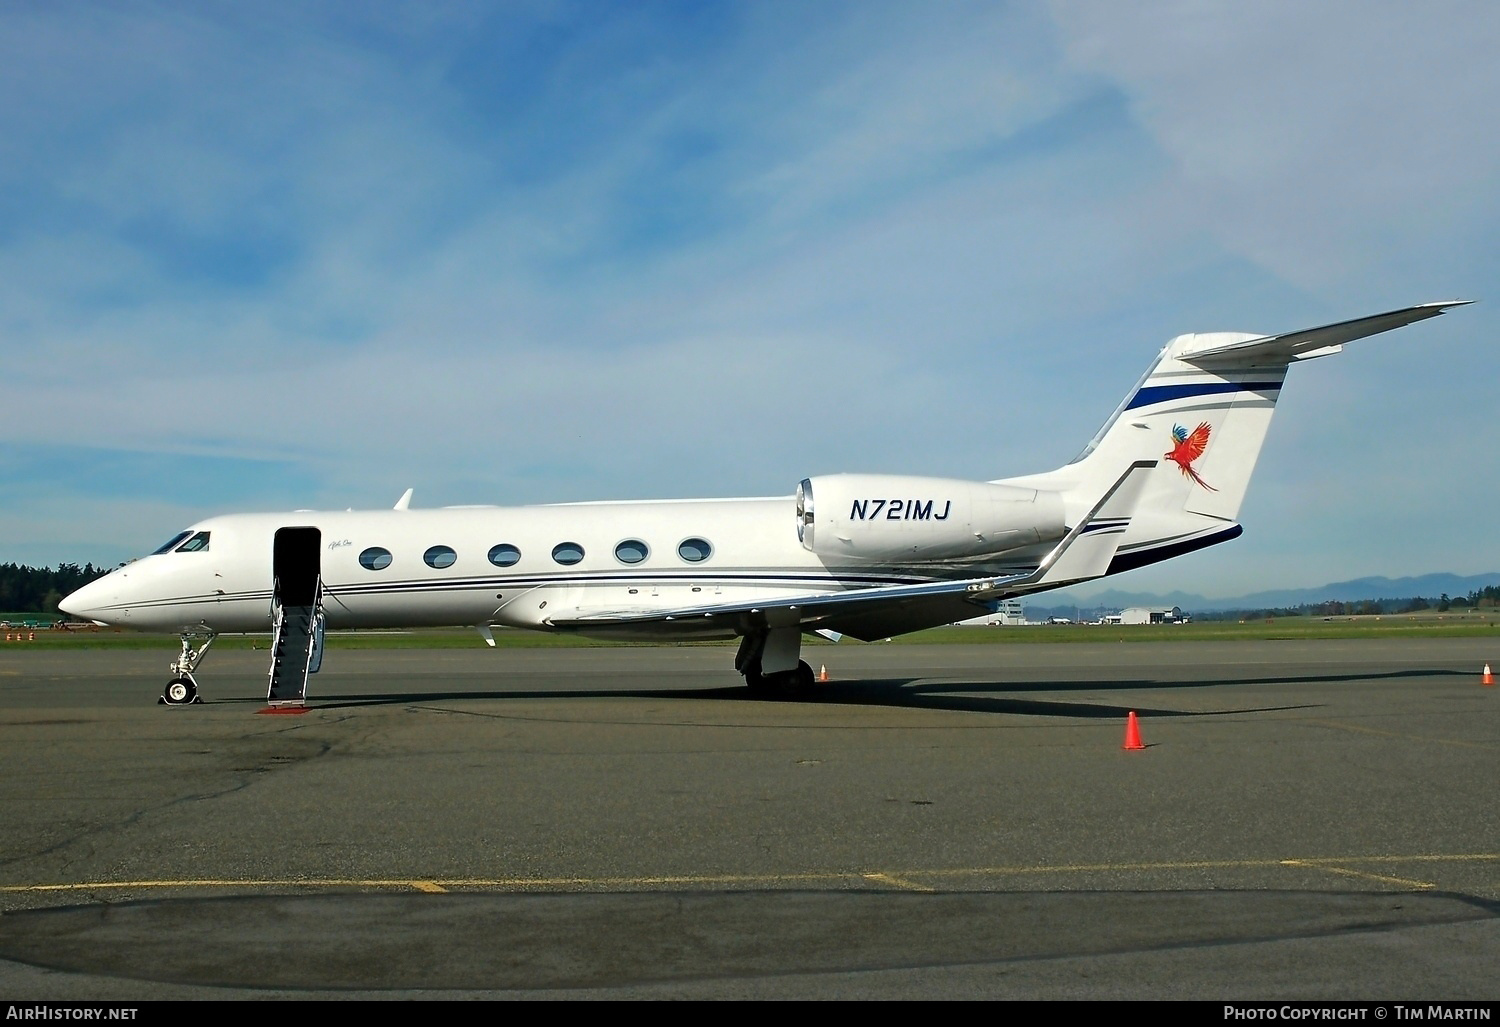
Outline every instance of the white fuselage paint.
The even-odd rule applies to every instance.
[[[494,624],[548,630],[553,620],[613,611],[652,612],[720,602],[760,600],[972,575],[1036,563],[1036,554],[1024,551],[997,558],[894,567],[819,557],[799,543],[792,497],[771,498],[329,512],[241,514],[209,518],[188,530],[209,533],[208,548],[193,552],[170,552],[140,558],[69,596],[68,609],[76,616],[144,631],[264,632],[272,627],[272,539],[280,527],[318,528],[324,605],[330,629]],[[693,633],[681,624],[638,632],[641,637],[734,637],[734,629],[717,626]],[[646,559],[630,565],[615,557],[616,545],[634,539],[649,547]],[[707,559],[692,563],[678,555],[680,543],[701,538],[713,547]],[[390,565],[375,571],[360,565],[360,554],[374,546],[390,551]],[[501,543],[519,548],[520,558],[512,567],[495,566],[487,554]],[[457,555],[448,567],[429,567],[423,556],[432,546],[447,546]],[[553,560],[553,549],[570,542],[584,551],[584,559],[568,567]],[[598,633],[620,638],[622,631],[601,627]]]

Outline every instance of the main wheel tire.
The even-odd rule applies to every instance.
[[[196,699],[197,691],[195,683],[189,678],[179,677],[171,680],[167,685],[161,697],[166,705],[182,705],[191,704]]]
[[[816,677],[810,665],[805,661],[800,661],[792,676],[792,690],[798,694],[806,694],[812,691],[816,682]]]
[[[763,693],[770,690],[770,685],[767,678],[761,672],[760,668],[757,664],[746,669],[744,673],[744,677],[747,688],[753,693]]]

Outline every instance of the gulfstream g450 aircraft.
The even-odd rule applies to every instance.
[[[981,615],[1002,600],[1114,574],[1233,539],[1242,532],[1236,518],[1288,369],[1296,361],[1336,353],[1344,343],[1432,317],[1466,300],[1426,304],[1285,335],[1183,334],[1169,343],[1076,460],[1050,472],[990,482],[849,473],[803,479],[791,497],[410,510],[410,490],[392,510],[227,515],[196,523],[150,554],[71,594],[60,607],[74,617],[128,628],[181,634],[181,651],[161,701],[176,705],[197,700],[196,667],[218,633],[273,631],[270,701],[300,704],[320,662],[324,628],[472,625],[491,643],[491,625],[622,639],[740,639],[734,664],[752,690],[798,691],[812,686],[814,674],[799,653],[804,633],[875,640]]]

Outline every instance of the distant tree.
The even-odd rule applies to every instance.
[[[1439,612],[1447,612],[1451,607],[1451,600],[1447,593],[1441,593],[1437,608]]]
[[[69,593],[106,573],[106,569],[87,564],[82,569],[75,564],[63,563],[56,569],[30,567],[8,563],[0,566],[0,609],[9,612],[32,613],[56,612],[58,602]]]

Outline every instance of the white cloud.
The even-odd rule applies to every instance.
[[[1129,5],[1064,0],[1052,6],[1072,65],[1122,85],[1136,117],[1177,164],[1176,182],[1165,210],[1210,232],[1227,251],[1240,253],[1299,287],[1319,291],[1346,289],[1374,274],[1390,286],[1390,253],[1423,248],[1477,214],[1493,225],[1500,208],[1493,185],[1500,168],[1500,137],[1495,132],[1494,96],[1500,95],[1500,16],[1483,0],[1419,5],[1369,2],[1269,3],[1227,7],[1181,2]]]
[[[1466,32],[1421,32],[1424,9],[1392,6],[862,5],[826,8],[752,5],[674,49],[643,9],[580,26],[564,8],[509,9],[503,39],[474,8],[443,9],[439,26],[310,20],[251,30],[227,13],[28,15],[0,46],[0,100],[0,123],[0,182],[35,201],[0,238],[0,324],[9,350],[0,384],[0,431],[13,441],[285,460],[327,484],[301,505],[387,504],[409,483],[426,503],[789,492],[801,475],[845,469],[989,477],[1034,471],[1072,457],[1165,339],[1186,330],[1281,330],[1482,288],[1497,268],[1495,67],[1496,16],[1480,5],[1446,9]],[[1455,551],[1500,565],[1500,552],[1445,516],[1442,495],[1494,505],[1494,463],[1463,440],[1431,452],[1405,441],[1450,410],[1484,403],[1497,359],[1482,339],[1496,321],[1477,306],[1409,331],[1429,343],[1420,358],[1395,339],[1296,371],[1246,506],[1247,539],[1203,559],[1221,583],[1316,573],[1449,569]],[[466,73],[542,19],[558,49],[520,91]],[[1373,566],[1370,541],[1413,523],[1434,525]],[[1403,483],[1372,512],[1362,483],[1385,481],[1395,467]]]

